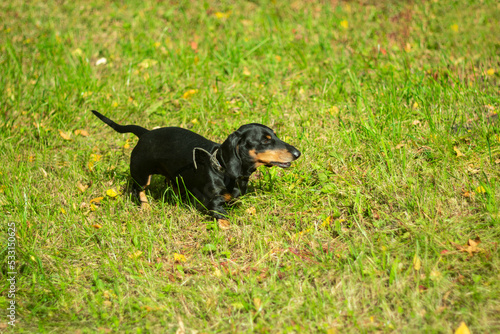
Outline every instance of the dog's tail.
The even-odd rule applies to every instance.
[[[136,135],[138,137],[142,136],[143,134],[150,131],[142,127],[135,125],[125,125],[127,126],[120,125],[111,120],[98,112],[92,109],[92,113],[105,123],[111,127],[111,128],[120,133],[132,133]]]

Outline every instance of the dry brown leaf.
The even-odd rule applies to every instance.
[[[231,225],[229,221],[225,219],[219,219],[218,222],[219,227],[223,230],[227,230],[231,228]]]
[[[472,193],[468,191],[463,190],[462,192],[462,196],[467,198],[472,197],[476,194],[473,191]]]
[[[82,193],[85,192],[88,187],[88,185],[83,185],[82,183],[78,182],[76,186],[77,186],[77,187]]]
[[[69,134],[66,133],[61,130],[59,130],[59,133],[62,138],[66,140],[72,140]]]
[[[414,120],[412,123],[414,126],[419,125],[421,122],[418,120]]]
[[[471,163],[467,168],[468,173],[473,175],[479,173],[481,169],[475,168]]]
[[[482,248],[477,247],[481,241],[479,237],[475,238],[477,239],[470,239],[468,240],[468,244],[463,246],[458,244],[452,243],[455,247],[458,250],[462,252],[466,252],[470,255],[468,256],[473,256],[474,253],[478,253],[484,250],[480,249]]]
[[[417,152],[418,154],[425,151],[433,151],[431,150],[433,149],[428,146],[422,146],[417,150],[416,154]]]
[[[397,145],[396,145],[395,149],[400,149],[404,147],[405,145],[405,143],[401,142],[403,143],[401,143]]]

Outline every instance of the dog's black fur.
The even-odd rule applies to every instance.
[[[151,174],[162,174],[171,182],[177,179],[178,188],[184,188],[194,195],[203,206],[212,216],[218,219],[226,219],[227,213],[222,204],[246,193],[249,176],[261,165],[270,166],[289,167],[293,161],[300,157],[301,153],[294,147],[280,140],[271,129],[263,125],[255,123],[244,125],[230,135],[222,144],[218,144],[186,129],[175,127],[168,127],[151,130],[135,125],[119,125],[96,111],[91,111],[101,120],[119,133],[132,133],[140,138],[131,155],[130,170],[134,183],[133,189],[142,206],[148,206],[144,190],[150,183]]]

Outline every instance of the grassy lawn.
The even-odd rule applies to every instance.
[[[107,333],[318,332],[322,333],[397,332],[455,333],[463,321],[473,334],[500,332],[500,120],[500,5],[495,1],[332,1],[327,3],[294,1],[180,1],[11,1],[0,1],[0,244],[0,333]],[[227,230],[179,199],[161,177],[154,177],[148,193],[152,211],[142,211],[130,195],[129,156],[137,140],[133,134],[118,134],[91,114],[93,108],[121,124],[136,124],[149,128],[171,126],[187,128],[220,143],[243,123],[259,122],[273,128],[281,138],[301,150],[302,156],[287,169],[261,167],[251,178],[249,192],[230,208],[231,228]],[[15,299],[10,296],[9,225],[15,225]],[[15,300],[15,328],[10,325],[7,308]]]

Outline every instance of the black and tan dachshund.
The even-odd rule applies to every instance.
[[[131,155],[130,172],[134,181],[133,190],[143,208],[148,206],[145,189],[150,183],[151,175],[160,174],[164,176],[181,190],[186,190],[196,198],[201,206],[217,219],[227,219],[227,213],[223,205],[230,200],[246,193],[250,175],[262,164],[269,167],[276,166],[284,168],[289,167],[293,161],[300,157],[300,151],[279,139],[271,129],[263,125],[255,123],[244,125],[230,135],[222,144],[218,144],[186,129],[175,127],[167,127],[151,130],[135,125],[119,125],[96,111],[91,111],[101,120],[119,133],[132,133],[140,138]]]

